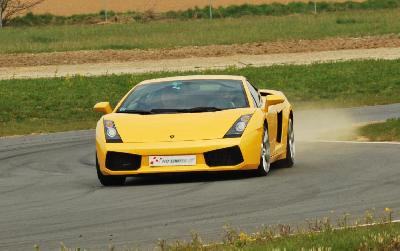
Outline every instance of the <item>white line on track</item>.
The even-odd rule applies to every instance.
[[[400,145],[400,142],[394,142],[384,141],[380,142],[376,141],[344,141],[326,140],[303,140],[299,142],[303,142],[320,143],[341,143],[358,144],[385,144],[396,145]]]

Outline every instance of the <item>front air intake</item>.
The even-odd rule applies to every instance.
[[[130,171],[139,169],[141,164],[141,157],[142,156],[133,154],[117,152],[108,152],[106,156],[106,165],[107,169],[114,171]]]
[[[240,148],[237,146],[232,146],[234,147],[230,147],[211,151],[204,153],[204,156],[206,164],[211,167],[220,166],[234,166],[239,164],[243,162],[243,157]]]

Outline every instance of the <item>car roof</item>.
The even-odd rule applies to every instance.
[[[189,80],[205,80],[214,79],[233,80],[237,80],[244,81],[247,79],[246,78],[242,76],[226,75],[191,75],[189,76],[180,76],[161,78],[151,79],[140,82],[139,84],[148,84],[162,82],[172,81]]]

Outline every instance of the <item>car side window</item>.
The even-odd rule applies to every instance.
[[[257,107],[261,107],[262,105],[262,104],[259,93],[258,92],[254,86],[252,85],[247,81],[247,85],[250,91],[251,95],[253,99],[254,105]]]

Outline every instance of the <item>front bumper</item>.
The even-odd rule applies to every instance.
[[[98,139],[96,141],[97,156],[100,170],[104,175],[119,175],[132,176],[140,174],[172,173],[177,172],[197,172],[220,171],[256,169],[259,165],[260,157],[261,131],[256,130],[246,134],[239,138],[216,139],[210,140],[182,141],[161,142],[149,143],[106,143]],[[208,166],[205,160],[204,153],[211,151],[231,147],[238,146],[240,149],[244,160],[239,164],[231,166]],[[133,154],[141,156],[140,168],[136,170],[113,171],[106,167],[106,156],[108,151]],[[196,155],[196,165],[190,166],[177,166],[151,167],[149,164],[149,156],[158,155],[162,156],[175,155]]]

